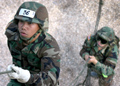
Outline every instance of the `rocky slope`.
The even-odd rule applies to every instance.
[[[81,70],[82,70],[85,63],[85,61],[79,56],[79,52],[86,37],[88,35],[94,32],[94,30],[96,22],[96,18],[98,10],[99,0],[33,0],[43,4],[47,7],[49,14],[50,21],[49,30],[48,32],[53,35],[56,39],[61,49],[61,69],[60,82],[60,86],[69,86],[72,81],[76,78]],[[7,23],[12,19],[13,19],[14,15],[18,8],[24,1],[29,1],[27,0],[0,0],[0,26],[0,72],[6,70],[6,68],[11,62],[12,61],[10,53],[7,47],[7,40],[5,35],[4,34]],[[108,26],[114,29],[116,34],[116,35],[120,37],[120,1],[118,0],[103,0],[104,2],[102,9],[101,17],[98,30],[99,29],[104,26]],[[114,86],[120,86],[120,75],[119,73],[120,69],[119,64],[120,66],[120,59],[115,70],[116,74],[114,78]],[[9,80],[9,79],[6,73],[5,75],[0,75],[0,86],[6,86]],[[85,71],[81,77],[79,79],[77,83],[83,81],[85,76],[86,76],[86,68]],[[97,82],[93,81],[93,86],[98,86]]]

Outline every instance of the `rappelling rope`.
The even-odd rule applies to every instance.
[[[95,28],[94,33],[96,33],[98,28],[99,23],[101,15],[101,11],[103,10],[101,10],[103,5],[103,1],[101,0],[99,2],[99,7],[97,16]]]
[[[75,86],[75,84],[76,84],[78,79],[81,75],[83,72],[85,68],[86,66],[87,68],[87,63],[89,62],[90,58],[88,58],[82,70],[76,78],[72,81],[73,82],[69,84],[71,85],[68,86],[72,86],[72,84],[73,83],[74,83],[73,86]]]

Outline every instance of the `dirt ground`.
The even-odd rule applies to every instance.
[[[36,1],[41,3],[47,7],[49,14],[49,21],[50,19],[49,28],[49,33],[54,36],[58,43],[60,47],[61,51],[61,69],[60,82],[60,86],[69,86],[71,82],[75,79],[83,68],[85,61],[79,56],[79,52],[86,37],[94,32],[96,21],[97,14],[98,10],[99,0],[33,0],[31,1]],[[29,1],[27,0],[0,0],[0,72],[5,71],[8,65],[12,63],[12,58],[8,49],[7,44],[7,39],[4,33],[7,25],[9,21],[13,19],[16,12],[18,8],[24,1]],[[108,26],[114,29],[115,33],[119,38],[120,36],[120,1],[118,0],[103,0],[104,2],[103,4],[101,16],[98,29],[99,29],[104,26]],[[119,58],[115,71],[116,73],[114,79],[114,86],[120,86],[120,72],[119,74],[120,69],[119,64],[120,66],[120,60]],[[5,75],[0,75],[0,86],[6,86],[9,81],[7,74],[3,74]],[[86,68],[84,72],[76,84],[83,81],[86,75]],[[98,86],[97,81],[93,81],[93,86]]]

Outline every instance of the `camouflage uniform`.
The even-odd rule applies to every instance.
[[[57,86],[59,85],[59,81],[60,67],[60,59],[59,52],[60,50],[58,45],[55,39],[49,34],[45,31],[48,29],[48,16],[46,8],[41,4],[34,2],[24,2],[19,8],[15,16],[15,17],[8,25],[5,33],[8,39],[8,46],[10,51],[13,58],[13,64],[16,64],[14,65],[30,71],[31,76],[28,82],[23,84],[14,79],[9,82],[7,86]],[[26,41],[22,40],[18,31],[18,24],[17,26],[18,20],[22,20],[25,21],[39,24],[39,25],[42,30],[39,30],[34,36],[27,40]],[[30,18],[25,16],[20,16],[20,15],[19,11],[23,8],[35,11],[35,15],[34,18]],[[37,39],[35,41],[31,41],[37,36],[35,35],[39,35]]]
[[[95,56],[95,57],[98,61],[96,65],[95,65],[92,63],[88,64],[88,69],[90,69],[89,73],[93,71],[96,73],[99,78],[99,85],[102,86],[109,86],[111,85],[114,73],[114,70],[116,66],[118,58],[118,47],[116,43],[114,42],[116,38],[114,33],[113,29],[112,29],[108,27],[103,27],[103,28],[99,30],[96,34],[89,37],[85,40],[83,47],[80,52],[81,57],[84,59],[85,59],[85,55],[88,55]],[[103,49],[99,51],[98,50],[97,39],[98,37],[102,37],[103,39],[107,41],[108,44],[106,45],[108,46]]]

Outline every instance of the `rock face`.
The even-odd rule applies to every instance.
[[[71,82],[75,79],[83,68],[85,61],[79,56],[79,52],[86,37],[94,32],[96,21],[97,14],[98,10],[99,0],[34,0],[43,4],[47,7],[49,14],[50,25],[49,26],[49,33],[53,35],[56,39],[61,49],[61,69],[60,82],[60,86],[69,86]],[[6,26],[9,21],[12,20],[18,8],[24,1],[29,1],[27,0],[0,0],[1,4],[0,5],[0,51],[0,72],[5,71],[7,66],[12,63],[12,58],[8,49],[6,36],[4,35],[5,29]],[[115,34],[120,37],[120,28],[119,30],[120,24],[120,1],[118,0],[102,0],[104,1],[102,9],[101,18],[100,20],[98,29],[99,29],[104,26],[108,26],[114,29],[115,30]],[[120,86],[120,72],[119,74],[120,69],[119,64],[120,66],[120,60],[118,60],[117,66],[115,70],[116,73],[114,79],[114,85],[112,86]],[[9,81],[7,74],[3,74],[5,75],[0,75],[0,86],[6,86]],[[83,74],[79,78],[77,83],[83,81],[86,75],[86,67],[85,70]],[[93,81],[93,86],[98,86],[97,82]]]

